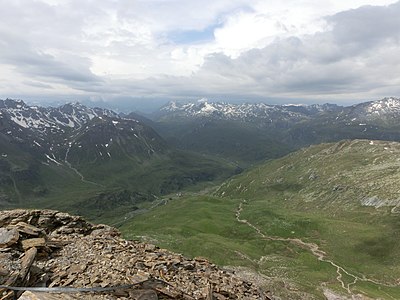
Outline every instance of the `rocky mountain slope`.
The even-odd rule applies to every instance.
[[[90,140],[89,148],[98,147],[104,148],[106,144],[112,144],[112,138],[110,141],[110,135],[126,134],[127,131],[133,136],[145,126],[135,119],[123,119],[116,113],[107,109],[95,108],[89,108],[78,103],[69,103],[56,108],[52,107],[46,107],[30,106],[26,104],[21,100],[15,100],[8,99],[4,100],[0,100],[0,118],[2,126],[0,128],[0,134],[7,136],[16,143],[19,142],[27,144],[32,148],[32,152],[42,152],[48,163],[55,163],[65,161],[65,152],[75,144],[76,138],[85,134],[91,133],[96,136],[96,140]],[[148,140],[142,142],[147,145],[152,140],[158,139],[157,143],[162,143],[161,138],[154,132],[147,128],[147,130],[151,135]],[[97,156],[102,156],[104,151],[96,150],[91,158],[92,160]],[[149,145],[145,151],[150,151],[150,145]]]
[[[30,106],[20,100],[5,99],[7,100],[0,100],[0,110],[2,115],[10,120],[24,128],[27,128],[41,134],[62,132],[66,130],[66,128],[79,128],[93,118],[106,116],[111,117],[118,118],[118,114],[110,110],[98,108],[89,108],[78,103],[69,103],[56,108],[52,107],[46,107]]]
[[[88,223],[84,219],[55,211],[24,210],[0,211],[0,299],[13,299],[12,287],[39,287],[26,292],[16,290],[16,295],[22,299],[269,299],[259,287],[236,276],[232,273],[217,267],[206,259],[199,257],[190,259],[149,244],[124,240],[116,229],[105,225],[95,225]],[[47,287],[59,291],[54,297],[39,288]],[[89,289],[85,293],[78,289]],[[77,288],[78,292],[67,288]]]
[[[341,117],[345,117],[353,122],[367,122],[376,121],[390,124],[392,122],[396,122],[396,118],[400,117],[400,99],[392,97],[387,97],[380,100],[362,103],[348,107],[341,115]]]

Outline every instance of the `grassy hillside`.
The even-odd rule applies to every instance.
[[[201,185],[203,187],[213,182],[219,182],[236,173],[236,166],[225,161],[183,151],[168,151],[160,154],[156,154],[145,160],[130,159],[120,156],[116,156],[110,159],[83,164],[76,168],[69,165],[62,161],[57,163],[42,161],[23,152],[0,158],[0,208],[28,207],[35,208],[50,208],[78,214],[97,222],[110,222],[115,219],[120,219],[126,212],[138,209],[138,204],[148,201],[152,202],[162,195]]]
[[[333,293],[344,298],[359,294],[382,299],[400,299],[400,218],[398,209],[400,194],[398,187],[400,162],[400,143],[357,140],[314,146],[303,149],[278,160],[271,161],[237,176],[221,185],[215,192],[207,195],[193,195],[173,200],[162,206],[131,219],[121,227],[125,235],[132,238],[144,235],[161,245],[194,256],[207,256],[222,265],[245,266],[264,275],[267,286],[284,299],[325,299],[324,294]]]
[[[225,183],[217,193],[222,196],[237,196],[258,199],[265,199],[265,193],[282,195],[284,200],[278,199],[279,205],[304,210],[324,211],[328,214],[345,214],[350,210],[355,210],[368,200],[373,198],[382,204],[386,203],[381,210],[382,214],[388,211],[387,207],[396,206],[400,197],[400,191],[397,184],[400,178],[400,144],[395,142],[356,140],[352,141],[348,140],[329,144],[322,144],[305,148],[280,159],[272,161],[251,170],[245,174]]]

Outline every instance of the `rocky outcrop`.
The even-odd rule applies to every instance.
[[[393,207],[392,212],[393,213],[397,213],[400,206],[400,199],[381,199],[376,196],[371,196],[373,197],[367,197],[361,200],[360,202],[362,206],[369,206],[377,208],[377,209],[383,207]]]
[[[156,246],[135,241],[123,240],[116,229],[105,225],[93,225],[78,217],[50,210],[15,210],[0,212],[0,286],[45,287],[41,290],[19,291],[14,292],[6,287],[0,288],[0,299],[12,299],[15,293],[21,299],[166,299],[268,299],[254,284],[244,281],[233,274],[219,268],[204,258],[189,259]],[[48,294],[49,289],[55,289],[57,293]]]

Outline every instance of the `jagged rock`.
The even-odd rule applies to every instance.
[[[19,274],[20,278],[21,278],[22,282],[24,281],[29,271],[29,270],[33,263],[35,259],[37,253],[37,249],[34,247],[32,247],[24,253],[24,256],[21,261],[21,270]]]
[[[117,287],[111,291],[91,293],[69,294],[58,295],[28,292],[23,293],[22,299],[41,299],[45,300],[58,299],[176,299],[263,299],[256,285],[238,278],[232,273],[222,270],[204,258],[189,259],[151,244],[124,240],[116,229],[105,225],[92,225],[79,217],[48,210],[16,210],[0,212],[0,224],[16,233],[20,230],[19,243],[15,240],[6,253],[0,253],[0,262],[3,267],[0,274],[0,283],[6,281],[6,285],[22,284],[52,287],[96,287],[100,288]],[[12,293],[8,292],[4,299],[12,299]],[[23,253],[20,246],[27,251]],[[41,237],[30,238],[36,235]]]
[[[43,233],[43,230],[36,227],[32,225],[28,224],[24,222],[20,222],[13,226],[21,233],[24,233],[33,236],[37,236],[41,233]]]
[[[0,248],[2,248],[10,246],[17,242],[19,238],[19,234],[17,230],[13,228],[8,229],[6,228],[0,228]]]
[[[28,249],[34,247],[44,247],[46,244],[46,240],[43,238],[33,238],[29,239],[23,240],[21,242],[23,249]]]
[[[120,232],[116,229],[110,226],[102,224],[98,225],[96,225],[91,229],[93,229],[91,233],[92,236],[111,236],[113,237],[120,236]]]

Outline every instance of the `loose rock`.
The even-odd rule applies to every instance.
[[[13,228],[7,229],[9,228],[0,228],[0,248],[2,248],[10,246],[17,242],[19,238],[19,234],[17,230]]]
[[[267,299],[255,284],[240,279],[232,273],[222,270],[204,258],[189,259],[151,244],[124,240],[116,229],[105,225],[92,225],[79,217],[48,210],[17,210],[0,212],[1,231],[12,237],[4,245],[10,248],[0,256],[0,284],[19,286],[34,286],[38,285],[48,287],[101,288],[116,287],[115,290],[74,294],[60,294],[60,298],[55,294],[28,292],[22,294],[21,299],[168,299]],[[12,292],[0,299],[12,299]],[[8,292],[0,289],[0,293]]]
[[[43,238],[34,238],[30,239],[22,240],[21,242],[23,249],[28,249],[34,247],[44,247],[46,244],[46,240]]]

